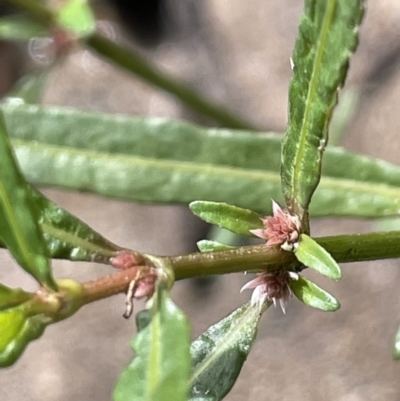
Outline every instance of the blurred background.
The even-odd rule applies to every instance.
[[[229,0],[147,0],[96,1],[96,11],[102,30],[111,38],[135,50],[164,70],[181,79],[208,97],[225,105],[264,130],[283,132],[286,124],[287,94],[291,72],[289,58],[293,49],[303,2],[299,0],[249,0],[245,2]],[[290,303],[285,317],[280,310],[269,310],[262,319],[258,338],[235,386],[226,401],[258,400],[393,401],[400,399],[400,362],[392,362],[391,353],[393,339],[400,321],[399,260],[343,265],[344,279],[337,285],[319,277],[315,280],[339,299],[343,307],[335,314],[318,312],[295,301]],[[75,317],[48,328],[42,338],[29,345],[21,359],[13,367],[0,371],[0,399],[10,401],[31,401],[110,400],[113,386],[119,373],[133,358],[128,344],[135,331],[135,321],[123,319],[124,296],[120,295],[83,308]],[[0,92],[5,95],[20,76],[30,71],[47,73],[42,100],[44,104],[66,105],[89,110],[144,116],[161,116],[184,119],[203,124],[211,123],[190,111],[173,97],[154,88],[102,60],[84,48],[75,48],[54,65],[46,47],[0,42]],[[346,88],[341,94],[350,118],[334,140],[348,149],[400,164],[400,144],[398,129],[400,122],[400,8],[397,0],[371,1],[361,31],[359,48],[352,60]],[[93,195],[52,189],[43,189],[46,195],[117,244],[149,253],[169,255],[195,251],[195,242],[206,235],[207,227],[190,214],[186,207],[141,205],[107,199]],[[174,288],[174,298],[191,320],[193,338],[250,298],[250,292],[238,293],[247,278],[239,274],[221,277],[208,285],[197,281],[178,282]],[[363,232],[383,227],[376,222],[340,219],[325,219],[312,221],[313,235]],[[108,267],[84,263],[54,261],[56,276],[87,280],[109,273]],[[0,282],[33,290],[36,284],[19,269],[3,249],[0,253]],[[1,12],[7,12],[4,1],[0,5]]]

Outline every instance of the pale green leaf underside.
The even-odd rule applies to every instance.
[[[295,255],[298,260],[307,267],[311,268],[321,274],[331,279],[336,280],[341,279],[341,272],[340,268],[336,262],[328,252],[315,241],[306,234],[301,234],[299,241],[295,250]]]
[[[168,400],[181,401],[187,401],[187,384],[190,371],[189,336],[189,328],[187,320],[184,315],[169,298],[167,291],[158,289],[153,299],[152,320],[144,329],[139,332],[131,343],[136,355],[131,363],[122,373],[114,391],[114,401],[164,401]]]
[[[314,283],[302,276],[300,276],[298,280],[294,280],[289,283],[290,287],[294,294],[299,300],[305,304],[320,310],[325,311],[335,311],[340,308],[340,304],[337,299]]]
[[[237,234],[248,236],[253,236],[250,230],[262,228],[263,224],[258,214],[248,209],[241,208],[222,202],[222,203],[206,201],[197,201],[190,203],[189,207],[192,212],[206,222],[213,224],[231,231]]]
[[[281,170],[283,194],[287,204],[294,212],[301,215],[308,207],[312,196],[320,180],[323,149],[328,138],[328,127],[337,99],[337,89],[343,86],[347,71],[350,56],[358,44],[358,28],[363,15],[363,0],[305,0],[305,13],[300,20],[299,35],[297,39],[293,56],[294,73],[289,90],[289,116],[288,127],[282,145],[282,159]]]
[[[239,308],[223,319],[210,327],[191,344],[191,352],[193,363],[193,372],[190,380],[191,396],[190,401],[202,399],[206,399],[210,401],[219,401],[228,393],[234,384],[249,353],[256,336],[258,324],[261,315],[260,308],[247,304]]]
[[[281,194],[279,170],[280,162],[280,134],[256,134],[248,132],[222,129],[206,129],[182,122],[157,118],[144,119],[124,116],[82,112],[74,109],[54,107],[42,107],[30,105],[19,106],[3,105],[11,137],[18,139],[13,141],[21,165],[28,178],[35,183],[89,191],[112,197],[145,202],[170,203],[187,203],[200,199],[219,202],[227,202],[265,214],[271,213],[271,198],[280,202]],[[398,214],[400,207],[400,167],[364,156],[354,154],[339,148],[328,148],[325,152],[322,179],[311,204],[311,215],[316,216],[332,215],[378,217]]]

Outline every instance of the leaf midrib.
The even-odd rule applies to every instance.
[[[322,65],[321,61],[323,56],[323,52],[334,12],[335,0],[328,0],[328,2],[321,29],[320,40],[317,45],[316,54],[314,61],[309,88],[305,105],[305,110],[300,133],[300,138],[298,151],[295,155],[293,182],[293,199],[299,199],[299,194],[303,186],[300,178],[299,180],[299,173],[295,173],[301,171],[301,164],[304,158],[305,149],[308,133],[309,119],[314,106],[315,99],[317,91],[316,90],[320,74],[322,69]]]
[[[11,140],[13,146],[27,149],[30,151],[35,151],[51,153],[57,156],[63,153],[69,153],[78,156],[85,156],[90,159],[107,159],[112,161],[113,159],[132,164],[148,166],[154,166],[165,169],[180,169],[188,171],[203,171],[205,170],[212,171],[216,174],[243,177],[243,176],[256,179],[263,179],[276,184],[280,183],[280,177],[278,172],[276,173],[251,169],[247,170],[233,167],[227,167],[218,165],[194,163],[162,159],[152,159],[135,156],[119,155],[91,150],[81,150],[65,146],[61,146],[33,143],[28,141],[18,140]],[[375,181],[360,181],[323,176],[321,184],[319,188],[329,187],[336,188],[350,189],[355,192],[360,192],[400,199],[400,189],[394,186],[379,183]]]
[[[259,311],[254,307],[249,306],[249,308],[245,311],[239,324],[235,326],[233,330],[229,330],[228,336],[224,337],[224,340],[215,345],[212,352],[205,358],[195,370],[189,382],[189,388],[191,389],[202,374],[211,365],[213,361],[217,360],[222,353],[229,347],[231,339],[238,333],[236,332],[241,332],[243,327],[255,317],[255,315],[260,314],[258,320],[261,315]],[[257,326],[257,322],[255,322],[255,326]],[[255,327],[255,331],[258,329]]]
[[[81,238],[69,233],[66,231],[55,227],[45,223],[40,223],[41,226],[44,233],[63,242],[65,242],[70,245],[84,250],[89,253],[94,253],[96,255],[100,255],[107,256],[111,257],[115,255],[115,251],[113,251],[103,248]]]

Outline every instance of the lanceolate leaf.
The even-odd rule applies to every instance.
[[[97,262],[108,263],[110,257],[115,256],[115,252],[120,250],[121,248],[113,244],[76,217],[59,207],[39,192],[31,188],[32,197],[40,211],[39,218],[39,222],[42,229],[49,253],[52,258],[65,259],[76,261],[93,261]]]
[[[39,211],[39,221],[50,258],[65,259],[76,261],[84,261],[104,263],[109,263],[109,259],[115,255],[121,248],[107,240],[83,222],[71,214],[59,207],[39,192],[30,187],[31,196]],[[4,242],[0,240],[0,247],[5,247]]]
[[[53,289],[57,288],[51,273],[51,269],[44,240],[41,229],[38,222],[39,218],[39,213],[35,203],[32,198],[29,186],[21,175],[15,162],[1,114],[0,115],[0,237],[18,263],[40,283],[48,286]]]
[[[198,249],[202,252],[206,252],[224,250],[233,248],[232,246],[220,243],[216,241],[208,240],[202,240],[197,242]]]
[[[289,90],[289,119],[288,126],[282,145],[282,162],[281,166],[282,186],[284,197],[289,208],[301,216],[307,210],[313,194],[320,180],[322,157],[325,146],[328,139],[328,127],[337,99],[338,89],[343,86],[347,71],[350,55],[356,48],[358,41],[358,28],[363,15],[363,0],[305,0],[305,12],[300,22],[299,33],[293,56],[293,69],[294,73]]]
[[[340,304],[337,299],[327,292],[319,287],[315,284],[309,280],[302,276],[300,276],[298,280],[292,280],[289,284],[295,296],[302,302],[312,307],[325,311],[335,311],[340,308]]]
[[[207,222],[229,230],[235,233],[247,236],[254,236],[249,231],[253,229],[262,228],[263,224],[258,214],[250,210],[237,207],[229,204],[206,201],[195,201],[190,204],[189,207],[194,214]]]
[[[84,112],[67,108],[4,104],[3,108],[11,136],[23,141],[14,141],[21,166],[29,179],[35,183],[87,190],[109,196],[137,201],[186,203],[199,199],[233,203],[237,206],[258,211],[264,215],[271,213],[271,198],[280,201],[281,194],[279,170],[280,162],[280,135],[251,133],[224,129],[205,129],[182,122],[156,118],[144,119]],[[328,148],[325,152],[322,179],[311,204],[311,216],[325,216],[329,215],[378,217],[396,215],[400,207],[400,167],[365,156],[357,155],[339,148]]]
[[[327,251],[315,241],[306,234],[301,234],[297,247],[295,249],[295,255],[297,259],[307,267],[311,268],[323,275],[334,280],[337,280],[341,278],[341,270],[337,263]]]
[[[181,401],[187,401],[188,388],[187,383],[190,371],[189,336],[189,327],[186,318],[170,299],[167,291],[159,288],[153,298],[152,319],[150,323],[140,331],[131,343],[136,355],[132,362],[122,373],[114,391],[114,401],[164,401],[168,400]]]
[[[256,336],[258,324],[261,314],[260,309],[256,306],[250,306],[250,304],[245,304],[225,318],[211,327],[194,341],[191,346],[191,352],[193,363],[193,370],[190,381],[191,395],[190,401],[205,399],[209,401],[220,401],[230,391],[234,384],[249,353]]]

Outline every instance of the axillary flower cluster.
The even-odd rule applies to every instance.
[[[261,219],[265,228],[250,230],[253,234],[267,241],[266,245],[271,246],[278,245],[284,250],[289,252],[294,250],[299,238],[301,225],[299,217],[289,214],[289,212],[281,208],[277,202],[273,201],[273,216],[267,216]],[[272,301],[275,306],[279,303],[284,314],[285,312],[287,303],[293,294],[288,283],[292,280],[297,280],[299,276],[297,273],[285,270],[278,270],[280,271],[270,273],[264,272],[258,274],[256,278],[247,283],[242,287],[241,291],[254,288],[250,303],[262,305],[267,301]]]

